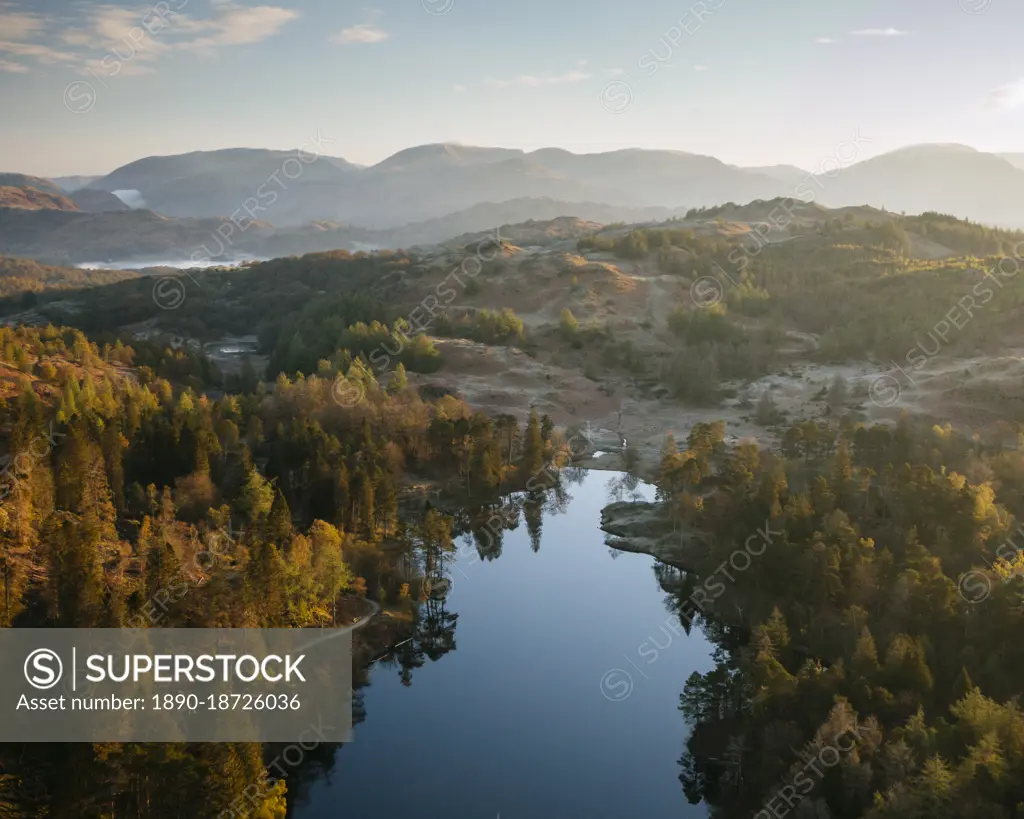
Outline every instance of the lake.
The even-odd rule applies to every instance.
[[[250,262],[261,262],[267,259],[254,257],[246,257],[237,260],[223,261],[201,260],[197,261],[176,259],[172,260],[139,260],[95,262],[87,262],[76,264],[75,267],[79,269],[100,270],[141,270],[164,267],[183,270],[196,269],[203,269],[219,267],[236,268]]]
[[[678,780],[679,764],[689,729],[677,707],[686,679],[692,672],[712,669],[711,646],[698,629],[688,637],[668,610],[650,557],[609,551],[599,527],[601,509],[610,501],[607,485],[615,473],[592,471],[567,489],[572,498],[562,514],[544,514],[539,550],[534,553],[525,524],[505,534],[500,558],[482,563],[462,541],[450,572],[453,584],[443,607],[456,615],[455,649],[413,671],[410,686],[402,685],[399,665],[376,664],[363,691],[366,719],[355,726],[353,742],[341,747],[329,778],[312,783],[292,814],[297,819],[335,819],[338,815],[430,819],[672,819],[707,816],[705,807],[688,805]],[[641,484],[638,491],[650,501],[654,488]]]

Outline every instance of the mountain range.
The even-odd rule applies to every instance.
[[[440,144],[406,149],[366,169],[339,158],[323,157],[308,164],[297,162],[296,152],[237,149],[142,159],[120,168],[86,187],[125,196],[130,191],[135,202],[167,216],[224,217],[249,207],[260,218],[279,226],[295,226],[318,220],[381,229],[437,218],[484,203],[495,203],[524,198],[544,198],[571,202],[592,201],[620,207],[690,207],[728,200],[743,201],[776,195],[777,179],[728,166],[711,157],[665,151],[624,150],[605,154],[578,155],[555,148],[526,153],[517,150]]]
[[[1024,154],[990,154],[962,145],[925,145],[909,147],[817,175],[788,165],[747,168],[726,164],[713,157],[675,151],[630,149],[579,155],[556,147],[529,151],[442,143],[409,148],[367,168],[339,158],[288,151],[241,148],[139,159],[101,177],[69,177],[53,180],[0,173],[0,208],[31,212],[0,217],[0,253],[50,252],[49,260],[88,260],[84,246],[113,258],[139,258],[131,233],[145,223],[148,252],[166,251],[188,259],[198,238],[233,215],[237,224],[259,221],[259,230],[238,229],[226,255],[306,252],[341,247],[391,247],[436,242],[455,235],[528,220],[572,216],[591,221],[641,221],[682,216],[691,208],[788,196],[833,207],[868,205],[897,212],[937,211],[995,226],[1024,228]],[[65,211],[58,224],[42,211]]]
[[[86,186],[85,190],[136,191],[145,206],[167,216],[209,217],[228,216],[247,205],[267,207],[257,217],[279,226],[296,226],[318,219],[380,230],[440,217],[479,205],[525,198],[544,198],[573,202],[593,202],[628,208],[660,207],[678,209],[786,196],[813,197],[827,206],[872,205],[909,213],[934,210],[1001,226],[1024,226],[1024,155],[994,155],[957,145],[925,145],[906,148],[815,176],[790,165],[744,168],[726,164],[713,157],[675,151],[630,149],[579,155],[555,147],[531,151],[434,143],[407,149],[365,168],[331,156],[300,165],[295,152],[237,149],[147,158],[129,164]]]

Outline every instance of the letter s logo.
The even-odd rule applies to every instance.
[[[35,689],[46,690],[51,688],[59,682],[63,673],[62,663],[58,655],[50,649],[43,648],[32,651],[25,660],[24,671],[26,679]]]

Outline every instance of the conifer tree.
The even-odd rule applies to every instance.
[[[522,464],[525,474],[532,476],[539,472],[544,462],[544,445],[538,416],[534,407],[531,409],[524,435],[524,449],[522,459]]]

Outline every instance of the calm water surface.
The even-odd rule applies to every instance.
[[[364,690],[366,719],[355,727],[353,742],[342,747],[329,778],[314,783],[294,814],[295,819],[325,819],[343,816],[412,817],[419,819],[582,819],[672,819],[706,816],[704,807],[688,805],[677,777],[688,728],[676,706],[689,673],[712,669],[711,646],[697,629],[688,637],[670,615],[650,557],[623,553],[613,557],[599,528],[601,508],[609,502],[607,487],[611,472],[589,472],[581,484],[568,487],[572,499],[564,514],[544,514],[540,550],[534,553],[524,524],[506,534],[500,558],[482,563],[460,543],[445,609],[458,614],[454,650],[414,671],[411,686],[401,685],[398,666],[376,665]],[[640,486],[645,498],[653,498],[653,487]]]
[[[87,262],[76,264],[75,267],[79,269],[100,270],[140,270],[149,268],[164,267],[184,270],[220,267],[235,268],[252,261],[266,261],[266,259],[254,257],[246,257],[238,260],[228,261],[197,261],[176,259],[172,260],[141,260],[94,262]]]

